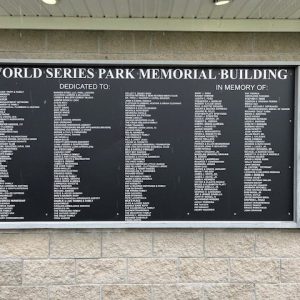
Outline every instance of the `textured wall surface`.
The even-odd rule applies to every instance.
[[[140,299],[158,300],[235,299],[300,299],[300,230],[160,230],[32,230],[20,231],[14,230],[0,231],[0,299],[31,299],[35,300],[52,299],[92,300],[97,299],[131,300]],[[40,58],[70,59],[187,60],[211,61],[220,60],[300,60],[300,33],[276,33],[183,33],[119,32],[11,31],[0,31],[0,58]]]

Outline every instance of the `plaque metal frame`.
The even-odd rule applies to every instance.
[[[129,221],[52,221],[48,222],[42,221],[29,222],[25,221],[11,222],[0,222],[0,229],[30,229],[71,228],[75,229],[86,228],[178,228],[300,228],[300,61],[208,61],[204,62],[194,61],[160,61],[138,60],[128,60],[124,61],[114,60],[68,60],[46,59],[0,59],[0,64],[11,65],[16,65],[20,64],[25,65],[41,65],[45,66],[50,65],[89,65],[132,66],[149,66],[153,65],[166,67],[179,66],[195,67],[200,66],[206,67],[210,66],[215,67],[241,66],[245,67],[249,66],[253,67],[255,66],[259,67],[282,66],[295,68],[295,90],[294,103],[295,107],[294,120],[294,161],[293,200],[294,204],[293,221]]]

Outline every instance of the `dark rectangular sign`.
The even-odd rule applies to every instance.
[[[293,221],[294,92],[295,86],[295,68],[282,66],[233,66],[227,67],[128,65],[123,66],[107,65],[28,65],[17,65],[9,64],[0,66],[0,222],[35,221],[204,221]]]

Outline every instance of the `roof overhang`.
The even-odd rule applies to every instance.
[[[186,31],[199,32],[203,31],[212,32],[300,32],[300,19],[278,19],[203,19],[182,19],[160,18],[98,18],[76,17],[35,17],[13,16],[0,16],[0,29],[27,29],[62,30],[123,30],[146,31]]]

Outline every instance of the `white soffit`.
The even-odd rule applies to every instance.
[[[25,29],[70,29],[77,30],[81,29],[100,30],[143,30],[186,31],[280,31],[284,32],[291,31],[300,32],[300,0],[233,0],[229,5],[215,6],[212,0],[58,0],[57,5],[48,5],[39,0],[0,0],[0,28]]]

